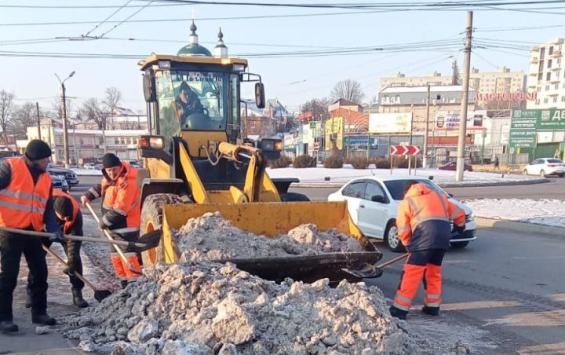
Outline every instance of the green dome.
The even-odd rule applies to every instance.
[[[211,52],[206,48],[196,43],[191,43],[181,48],[177,53],[177,55],[182,56],[211,56]]]

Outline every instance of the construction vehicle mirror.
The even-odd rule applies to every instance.
[[[256,106],[261,109],[265,107],[265,97],[264,84],[261,82],[259,82],[255,84],[255,96]]]
[[[146,102],[155,102],[156,100],[156,95],[154,82],[153,77],[150,72],[145,72],[143,75],[143,87],[144,97]]]

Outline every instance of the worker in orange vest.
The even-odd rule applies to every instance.
[[[120,160],[115,154],[108,153],[103,156],[102,182],[88,190],[81,198],[81,202],[85,204],[99,197],[103,197],[102,209],[103,215],[100,221],[100,227],[111,231],[113,235],[132,242],[139,236],[140,218],[140,191],[137,180],[137,170],[127,163]],[[118,277],[123,281],[135,279],[141,275],[141,263],[136,253],[126,251],[127,265],[117,253],[112,253],[111,258],[112,264]]]
[[[53,189],[54,209],[58,224],[62,227],[64,234],[78,236],[83,236],[83,220],[79,203],[70,195],[59,189]],[[69,276],[74,305],[80,308],[85,308],[89,304],[83,299],[82,292],[84,286],[84,282],[74,275],[75,271],[82,275],[83,271],[82,262],[80,255],[81,241],[67,240],[60,241],[67,257],[67,265],[63,272]],[[28,283],[26,305],[27,308],[31,307],[31,294],[29,285],[31,280],[31,275],[28,275]],[[44,242],[50,248],[51,241]]]
[[[44,142],[40,140],[31,140],[27,145],[24,156],[5,160],[0,166],[0,227],[6,227],[37,231],[45,230],[56,235],[57,239],[62,239],[62,232],[57,223],[53,207],[52,188],[52,180],[46,171],[52,153],[50,147]],[[54,325],[57,320],[47,315],[47,277],[48,273],[45,255],[40,238],[18,236],[12,233],[0,231],[0,333],[18,332],[18,326],[13,323],[13,292],[17,284],[21,255],[25,256],[31,277],[31,301],[32,323],[46,325]]]
[[[435,316],[439,315],[442,289],[442,283],[441,266],[445,251],[448,250],[451,230],[451,220],[456,229],[463,231],[465,227],[465,212],[447,198],[445,193],[431,188],[424,183],[419,183],[414,181],[407,184],[404,197],[399,206],[396,222],[399,238],[410,254],[404,266],[399,287],[390,310],[391,315],[400,319],[405,319],[423,278],[425,290],[424,306],[422,312]]]

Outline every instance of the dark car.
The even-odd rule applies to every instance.
[[[439,170],[442,170],[455,171],[457,166],[456,162],[452,161],[450,162],[448,162],[438,167]],[[464,166],[464,170],[472,172],[473,171],[472,166],[471,164],[465,163]]]
[[[52,180],[53,188],[56,189],[60,189],[65,192],[69,192],[69,186],[64,176],[60,175],[54,175],[50,173],[49,174]]]
[[[72,170],[60,167],[55,167],[57,166],[50,165],[47,169],[50,175],[58,175],[63,177],[67,182],[69,186],[69,187],[74,186],[79,184],[79,180],[75,172],[72,171]]]

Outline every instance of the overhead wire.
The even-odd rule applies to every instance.
[[[91,30],[84,34],[84,36],[89,36],[90,34],[91,33],[97,29],[115,15],[126,7],[132,0],[127,0],[122,6],[118,8],[103,20],[93,27]]]

